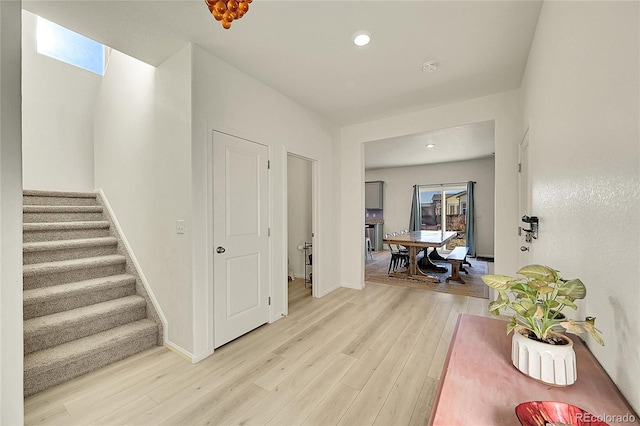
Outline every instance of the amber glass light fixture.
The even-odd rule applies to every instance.
[[[230,0],[226,1],[220,0],[205,0],[205,3],[213,16],[217,21],[220,21],[223,28],[228,29],[231,27],[231,23],[236,19],[240,19],[249,11],[249,4],[254,0]]]

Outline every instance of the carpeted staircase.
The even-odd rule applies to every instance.
[[[38,191],[24,191],[23,223],[24,355],[24,395],[30,395],[162,343],[162,325],[127,252],[98,194]]]

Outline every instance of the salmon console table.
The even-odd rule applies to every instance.
[[[506,335],[506,322],[498,319],[460,314],[445,363],[432,410],[429,424],[442,426],[461,425],[488,426],[520,424],[515,414],[515,407],[520,403],[530,401],[560,401],[578,406],[611,425],[624,424],[640,424],[638,417],[584,343],[578,336],[569,335],[574,342],[577,366],[577,382],[569,387],[554,387],[537,382],[518,371],[511,363],[511,335]]]

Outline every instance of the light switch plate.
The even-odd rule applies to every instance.
[[[177,234],[184,234],[185,232],[185,224],[184,220],[177,220],[176,223],[176,230]]]

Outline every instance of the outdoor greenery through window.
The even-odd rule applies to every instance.
[[[104,45],[38,16],[37,23],[37,52],[69,64],[92,72],[104,76],[105,52]]]
[[[458,235],[447,244],[447,248],[451,249],[457,246],[466,246],[466,240],[465,234],[466,228],[467,196],[466,186],[434,186],[426,185],[424,186],[419,186],[421,210],[421,230],[430,230],[456,231]]]

